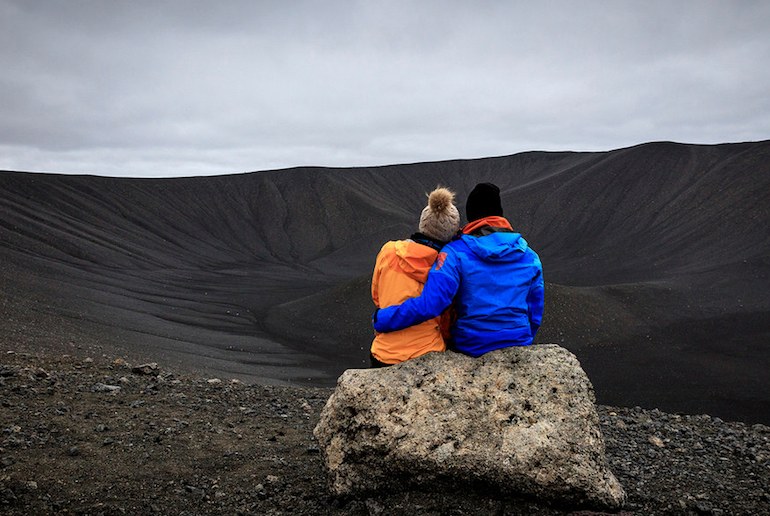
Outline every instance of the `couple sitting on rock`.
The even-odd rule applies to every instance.
[[[544,301],[542,267],[538,256],[503,216],[499,187],[489,183],[481,183],[476,186],[468,197],[466,205],[468,224],[459,229],[459,213],[453,202],[455,194],[443,187],[432,191],[420,217],[419,231],[406,240],[387,242],[378,254],[372,280],[372,298],[377,307],[373,319],[376,335],[371,348],[372,367],[393,365],[429,352],[450,349],[475,357],[499,348],[530,345],[541,323]]]

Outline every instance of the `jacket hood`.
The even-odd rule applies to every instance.
[[[408,276],[422,283],[426,282],[428,273],[436,259],[439,251],[425,245],[409,240],[401,240],[395,242],[395,252],[399,269]]]
[[[528,248],[526,240],[518,233],[500,231],[502,232],[494,232],[481,236],[463,235],[461,239],[476,256],[485,261],[511,261],[520,259]]]

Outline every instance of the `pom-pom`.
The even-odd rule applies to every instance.
[[[429,194],[429,199],[428,203],[430,208],[434,213],[439,214],[444,213],[452,204],[456,195],[448,189],[443,187],[438,187]]]

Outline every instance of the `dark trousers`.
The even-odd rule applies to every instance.
[[[390,364],[384,363],[378,360],[370,353],[370,368],[378,368],[387,367],[392,365],[394,364]]]

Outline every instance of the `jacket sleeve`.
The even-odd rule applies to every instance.
[[[534,338],[541,324],[544,310],[544,283],[541,263],[538,259],[536,262],[536,274],[531,283],[527,297],[528,313],[532,338]]]
[[[408,299],[401,304],[379,309],[373,322],[374,329],[379,332],[393,332],[420,323],[438,316],[448,308],[453,300],[459,286],[459,279],[458,264],[456,254],[451,250],[440,252],[439,257],[431,270],[422,292],[420,296]]]
[[[377,256],[372,277],[371,284],[371,293],[373,302],[375,306],[379,308],[379,282],[381,270],[381,262],[385,249],[384,245]]]

